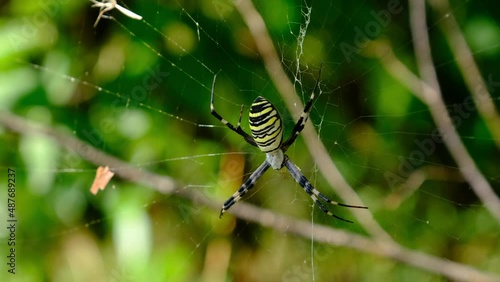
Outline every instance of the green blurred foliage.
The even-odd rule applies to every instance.
[[[224,127],[209,113],[210,89],[214,73],[218,73],[216,107],[225,118],[236,123],[241,103],[245,106],[242,127],[248,131],[247,109],[258,94],[267,97],[281,112],[288,134],[295,123],[270,80],[249,31],[231,1],[129,1],[121,4],[144,17],[144,21],[132,20],[115,10],[108,13],[118,20],[101,19],[96,28],[92,27],[99,11],[86,1],[30,0],[0,3],[0,108],[68,133],[108,153],[148,171],[170,176],[189,189],[197,189],[222,203],[265,157]],[[345,248],[332,247],[235,219],[229,214],[219,221],[218,212],[174,196],[164,196],[140,185],[114,178],[108,188],[94,196],[88,192],[97,168],[48,138],[14,133],[0,127],[3,143],[0,155],[3,171],[15,168],[17,180],[17,273],[11,276],[2,262],[0,281],[270,281],[350,280],[439,281],[444,278],[397,262]],[[436,171],[413,194],[394,207],[400,187],[388,184],[385,174],[401,175],[401,168],[418,148],[415,142],[427,139],[435,128],[427,108],[382,68],[379,61],[366,57],[364,47],[347,57],[341,47],[342,43],[352,44],[357,30],[375,21],[373,14],[388,9],[385,2],[314,1],[302,52],[299,81],[296,85],[298,95],[306,102],[313,86],[320,63],[324,62],[321,91],[310,118],[344,177],[355,188],[376,219],[397,242],[407,247],[497,274],[500,257],[498,225],[459,175],[457,167],[442,144],[420,165],[410,168]],[[485,80],[499,81],[500,15],[494,1],[470,2],[452,1],[452,11],[464,33]],[[311,208],[311,200],[285,171],[269,171],[245,200],[276,212],[363,234],[360,226],[336,221]],[[302,1],[255,1],[291,79],[295,76],[299,30],[304,24]],[[429,8],[428,23],[436,68],[447,105],[460,104],[470,95],[437,22],[444,20]],[[457,129],[469,151],[499,195],[498,149],[479,115],[472,111]],[[394,15],[371,39],[389,39],[398,57],[414,72],[416,68],[408,22],[408,4],[401,2],[402,12]],[[288,153],[317,188],[334,199],[333,191],[318,171],[300,137]],[[0,231],[2,258],[8,253],[6,228]],[[6,192],[1,192],[0,219],[6,221]],[[492,102],[499,106],[500,85],[491,85]],[[239,174],[232,174],[228,164],[245,165]],[[334,209],[342,217],[352,218],[347,209]],[[7,174],[0,175],[1,186],[7,183]]]

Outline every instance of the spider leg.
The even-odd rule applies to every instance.
[[[236,127],[235,127],[215,111],[214,102],[214,98],[215,86],[217,74],[215,74],[214,77],[212,86],[211,97],[211,101],[210,108],[211,114],[215,117],[230,129],[238,134],[244,138],[246,142],[253,146],[257,147],[257,145],[252,136],[251,136],[244,131],[240,126],[241,119],[243,108],[244,107],[241,108],[240,113],[238,124]]]
[[[334,201],[329,199],[313,187],[313,188],[312,192],[317,196],[321,198],[324,201],[333,205],[336,205],[351,208],[355,208],[368,209],[366,206],[350,205],[345,204]]]
[[[292,144],[303,129],[308,119],[309,113],[311,109],[314,102],[316,96],[315,94],[317,90],[319,87],[319,83],[321,75],[322,67],[322,63],[321,65],[318,73],[318,77],[316,81],[315,85],[308,102],[307,102],[301,115],[294,127],[290,136],[283,144],[281,148],[285,152],[291,144]]]
[[[336,218],[342,220],[346,222],[352,223],[352,221],[347,220],[333,214],[319,201],[318,196],[322,200],[330,204],[335,205],[352,208],[360,208],[367,209],[367,207],[361,206],[348,205],[333,201],[329,199],[318,191],[312,185],[302,173],[301,173],[299,168],[285,155],[285,159],[284,164],[287,168],[292,176],[296,181],[308,194],[324,213]]]
[[[240,110],[240,112],[238,122],[236,128],[240,128],[242,115],[244,107],[244,106],[242,103]]]
[[[263,161],[265,162],[255,170],[251,175],[240,187],[229,199],[225,201],[220,212],[220,217],[219,215],[220,219],[224,213],[232,206],[238,201],[251,189],[252,189],[255,183],[265,172],[270,166],[270,165],[267,161]]]

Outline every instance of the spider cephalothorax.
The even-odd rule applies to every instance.
[[[351,222],[335,215],[328,210],[319,199],[330,204],[353,208],[367,208],[362,206],[358,206],[348,205],[336,202],[329,199],[318,191],[312,185],[285,153],[289,146],[293,143],[304,127],[313,104],[316,92],[319,87],[320,70],[316,83],[311,95],[299,119],[295,125],[289,138],[283,142],[283,123],[278,111],[268,100],[260,96],[255,99],[251,106],[249,116],[250,128],[252,135],[247,134],[240,126],[242,110],[236,128],[216,112],[214,106],[214,95],[216,76],[214,76],[212,88],[210,109],[212,114],[230,129],[240,135],[250,144],[259,148],[262,152],[266,153],[266,159],[251,175],[231,197],[224,203],[220,213],[220,216],[239,200],[253,187],[255,183],[265,172],[269,167],[278,170],[285,166],[296,181],[308,194],[324,213],[347,222]]]

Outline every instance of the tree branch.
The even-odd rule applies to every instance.
[[[463,144],[454,126],[444,102],[432,59],[428,30],[426,24],[426,19],[425,2],[420,0],[411,0],[409,9],[410,13],[410,23],[418,68],[422,79],[420,97],[429,108],[434,121],[440,130],[441,136],[444,143],[457,164],[464,177],[472,187],[476,194],[495,218],[500,222],[500,201],[492,188],[486,179],[479,170]]]
[[[458,67],[464,78],[466,85],[469,90],[480,115],[484,118],[485,123],[493,137],[498,149],[500,149],[500,117],[497,111],[488,91],[489,88],[483,80],[479,69],[475,61],[471,51],[457,23],[453,13],[450,12],[449,4],[447,0],[431,0],[429,2],[436,11],[444,18],[438,22],[440,27],[446,38],[457,62]]]
[[[453,280],[474,281],[498,281],[500,277],[494,274],[480,271],[471,267],[407,249],[389,241],[380,239],[376,240],[363,236],[326,226],[315,224],[312,229],[309,221],[292,219],[282,215],[242,202],[231,209],[230,213],[238,217],[284,233],[291,233],[306,238],[314,237],[316,241],[332,245],[347,247],[366,253],[372,254],[402,262],[438,274],[443,275]],[[0,124],[20,134],[37,134],[50,137],[71,151],[77,153],[83,158],[99,166],[108,165],[116,175],[133,182],[141,183],[163,194],[173,194],[188,199],[197,205],[205,205],[216,211],[220,210],[220,203],[209,198],[195,190],[186,189],[187,187],[178,183],[171,177],[158,175],[133,166],[93,147],[70,135],[59,132],[52,128],[38,125],[15,115],[5,112],[0,112]]]

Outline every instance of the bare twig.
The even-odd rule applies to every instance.
[[[75,153],[97,165],[108,166],[114,173],[122,178],[133,182],[137,182],[156,189],[160,192],[165,194],[169,194],[180,189],[172,178],[162,176],[161,178],[155,174],[150,173],[131,166],[116,158],[96,149],[76,138],[59,132],[51,128],[38,125],[11,114],[4,112],[0,112],[0,121],[4,126],[22,134],[26,134],[35,133],[51,137],[71,151]]]
[[[426,20],[425,1],[417,0],[413,0],[409,2],[410,4],[410,22],[417,63],[422,81],[420,95],[418,96],[429,108],[434,121],[440,130],[443,142],[456,162],[461,172],[473,189],[476,194],[495,218],[500,222],[500,201],[488,182],[479,170],[463,144],[452,122],[447,109],[443,100],[439,84],[432,59],[428,31],[426,24]]]
[[[471,51],[457,23],[453,13],[450,13],[450,9],[448,0],[433,0],[429,2],[436,11],[443,17],[438,26],[442,29],[457,62],[458,67],[464,77],[466,85],[469,90],[480,115],[482,116],[498,148],[500,149],[500,117],[490,96],[488,87],[482,77],[479,69],[475,61]]]
[[[429,83],[421,79],[409,70],[395,55],[388,41],[382,40],[378,40],[371,43],[365,54],[379,58],[380,62],[385,69],[414,95],[428,106],[433,117],[434,121],[440,130],[444,143],[457,163],[460,171],[465,179],[471,186],[480,199],[493,216],[500,221],[500,201],[490,185],[478,169],[459,137],[450,120],[448,112],[441,97],[439,85],[435,88],[431,87]]]
[[[468,266],[404,248],[387,240],[376,240],[349,232],[316,224],[312,229],[309,221],[291,219],[285,216],[242,202],[231,209],[231,213],[240,218],[248,220],[278,231],[295,234],[307,238],[313,235],[316,241],[332,245],[348,247],[363,252],[377,255],[405,263],[447,277],[452,280],[475,281],[498,281],[500,277],[490,273],[480,271]],[[208,198],[198,191],[186,188],[170,177],[158,175],[133,166],[103,152],[81,141],[75,137],[60,132],[55,129],[34,124],[22,118],[6,112],[0,112],[0,124],[21,134],[38,134],[50,137],[71,151],[76,152],[83,158],[93,163],[97,166],[108,165],[121,178],[143,184],[163,194],[173,194],[188,199],[197,205],[205,205],[217,212],[220,208],[220,203]]]
[[[250,31],[253,37],[258,50],[263,59],[267,71],[275,86],[285,102],[290,112],[296,117],[300,116],[303,109],[303,104],[297,95],[293,85],[286,74],[267,30],[263,19],[250,0],[240,0],[235,3],[236,8],[242,16]],[[351,186],[346,181],[330,157],[328,152],[317,134],[311,121],[309,119],[301,134],[305,141],[307,147],[322,174],[328,182],[344,201],[354,204],[361,205],[362,201]],[[382,228],[374,219],[370,213],[365,210],[361,211],[352,211],[357,218],[359,223],[373,236],[382,238],[386,240],[392,241],[391,237]]]
[[[396,209],[406,200],[418,190],[426,180],[434,180],[453,181],[464,182],[462,175],[458,171],[439,166],[425,166],[410,173],[405,182],[395,188],[393,192],[386,197],[384,202],[386,207],[392,209]]]

